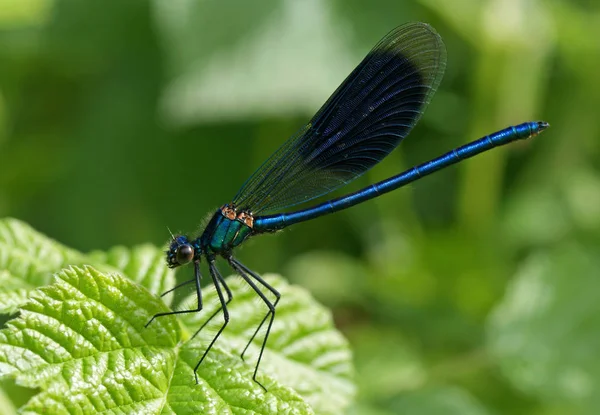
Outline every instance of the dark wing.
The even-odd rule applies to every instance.
[[[358,177],[379,162],[392,151],[409,132],[420,118],[441,80],[445,69],[446,53],[441,37],[429,25],[422,23],[411,23],[396,28],[384,37],[344,81],[308,124],[286,142],[247,180],[234,199],[233,204],[239,209],[248,209],[255,214],[272,212],[313,199],[334,190]]]

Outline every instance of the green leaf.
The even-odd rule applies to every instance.
[[[175,284],[174,273],[165,266],[163,252],[154,246],[144,245],[132,248],[116,247],[106,252],[99,251],[84,255],[64,247],[16,220],[0,220],[0,240],[4,245],[0,265],[0,294],[5,310],[20,310],[20,314],[0,334],[0,374],[16,380],[19,385],[42,390],[20,409],[34,413],[88,412],[92,411],[156,413],[239,413],[244,408],[260,413],[308,413],[335,414],[349,405],[355,393],[350,352],[347,342],[334,327],[330,313],[300,288],[290,286],[280,277],[270,276],[264,277],[282,294],[271,336],[257,377],[268,389],[267,395],[252,379],[261,335],[250,349],[245,363],[239,355],[267,308],[246,283],[238,278],[228,278],[234,299],[230,304],[231,323],[198,370],[200,384],[196,385],[193,370],[222,320],[219,316],[197,337],[191,340],[191,335],[216,309],[218,303],[214,286],[204,289],[205,310],[185,319],[183,334],[173,316],[155,319],[148,328],[143,327],[155,313],[167,311],[163,302],[149,294],[144,287],[155,293],[163,292]],[[51,275],[71,262],[77,264],[94,264],[100,271],[90,266],[74,267],[58,272],[56,282],[37,290],[33,289],[49,284]],[[195,297],[188,300],[191,309],[196,307]]]
[[[116,274],[105,275],[90,267],[72,267],[59,273],[55,284],[41,289],[22,309],[19,317],[9,322],[6,329],[0,331],[0,371],[15,378],[19,384],[42,390],[21,411],[34,414],[91,413],[97,412],[116,413],[232,414],[251,413],[271,414],[282,413],[302,414],[313,413],[309,405],[292,389],[263,373],[260,378],[269,389],[267,395],[252,379],[253,368],[228,352],[225,340],[212,350],[198,372],[199,384],[194,383],[193,368],[206,345],[197,341],[183,343],[176,319],[171,316],[158,319],[147,328],[143,327],[155,313],[167,311],[166,307],[155,297],[149,295],[145,289]]]
[[[164,252],[149,244],[134,247],[130,249],[118,246],[111,249],[107,252],[96,251],[86,255],[66,247],[31,228],[28,224],[12,218],[0,220],[0,314],[14,313],[20,305],[24,304],[32,290],[50,283],[52,274],[69,265],[81,265],[90,264],[104,271],[116,271],[147,288],[154,294],[160,294],[175,284],[174,271],[164,266]]]
[[[112,267],[139,284],[144,285],[152,294],[161,294],[171,288],[175,285],[175,277],[174,270],[170,269],[165,266],[165,256],[164,252],[149,244],[145,244],[134,247],[130,249],[122,246],[118,246],[111,248],[108,252],[95,251],[89,254],[94,264],[105,264]]]
[[[0,221],[0,313],[5,314],[14,312],[27,298],[31,290],[49,283],[53,272],[57,271],[69,264],[80,264],[84,257],[76,251],[65,247],[33,229],[28,225],[16,219],[8,218]]]
[[[600,290],[598,250],[571,243],[565,243],[550,251],[538,253],[529,258],[522,267],[509,287],[502,303],[497,307],[488,323],[488,348],[497,359],[504,374],[518,389],[540,398],[545,402],[572,405],[585,409],[584,413],[596,413],[600,402],[600,362],[598,358],[598,347],[600,343],[600,304],[597,294]],[[568,413],[578,412],[571,408]]]
[[[33,287],[24,280],[14,276],[9,271],[3,270],[0,273],[0,314],[11,314],[15,312],[19,306],[27,300],[29,293]]]
[[[58,274],[56,283],[42,289],[22,307],[20,317],[11,321],[0,334],[0,369],[3,374],[13,375],[19,384],[43,390],[24,407],[26,412],[39,413],[66,413],[73,411],[88,413],[104,408],[130,407],[134,412],[144,413],[157,406],[163,396],[160,389],[166,389],[171,375],[179,331],[177,324],[173,319],[166,319],[151,330],[143,330],[144,320],[156,311],[164,311],[165,307],[142,288],[116,274],[105,276],[90,267],[82,268],[73,267]]]
[[[312,407],[319,414],[339,414],[353,399],[355,392],[351,354],[347,341],[334,327],[331,314],[327,309],[316,302],[306,291],[296,286],[288,285],[281,277],[274,275],[266,275],[262,277],[280,292],[281,299],[277,306],[275,318],[258,374],[259,381],[271,391],[271,386],[263,380],[267,373],[284,384],[292,386]],[[267,311],[267,307],[240,277],[230,277],[226,281],[233,293],[233,299],[228,307],[230,314],[230,322],[219,340],[219,344],[225,344],[230,352],[239,356]],[[211,287],[204,297],[206,307],[203,313],[184,316],[182,320],[190,333],[194,333],[216,309],[218,302],[215,290]],[[207,344],[224,321],[220,314],[197,337],[192,343]],[[266,323],[261,333],[256,337],[246,357],[247,364],[253,368],[255,364],[265,332]]]

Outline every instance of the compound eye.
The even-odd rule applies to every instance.
[[[191,261],[192,261],[194,254],[194,250],[192,246],[188,244],[183,244],[185,245],[182,245],[177,248],[176,257],[177,261],[180,265],[185,264]]]

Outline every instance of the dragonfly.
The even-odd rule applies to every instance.
[[[224,258],[232,269],[251,287],[265,304],[267,311],[240,355],[242,359],[266,322],[267,326],[253,373],[253,381],[268,391],[256,378],[281,297],[280,293],[255,272],[235,258],[234,251],[250,237],[278,231],[290,226],[349,208],[392,191],[449,166],[498,146],[535,136],[550,125],[543,121],[531,121],[497,131],[365,188],[303,209],[289,209],[336,190],[357,178],[381,161],[407,136],[421,117],[440,83],[446,67],[446,50],[440,35],[428,24],[417,22],[399,26],[387,34],[346,78],[309,122],[275,151],[243,185],[233,199],[218,209],[198,237],[192,238],[185,235],[173,236],[166,254],[167,265],[172,268],[193,263],[194,277],[163,293],[163,296],[187,284],[195,284],[197,308],[158,313],[147,323],[146,328],[156,317],[199,312],[203,309],[200,262],[205,260],[220,303],[219,307],[194,335],[198,334],[209,321],[222,310],[223,322],[194,369],[195,380],[198,384],[197,370],[229,322],[228,304],[234,296],[215,263],[217,256]],[[267,291],[272,294],[273,301],[266,295]]]

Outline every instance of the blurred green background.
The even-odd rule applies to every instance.
[[[600,211],[600,3],[594,0],[425,0],[409,2],[386,0],[235,0],[123,1],[0,0],[0,216],[15,216],[65,244],[83,251],[149,242],[160,245],[168,241],[168,229],[194,234],[211,212],[230,199],[255,168],[314,113],[365,54],[390,28],[415,19],[433,24],[449,49],[446,75],[424,118],[405,142],[380,165],[336,195],[382,179],[487,133],[531,119],[547,120],[553,127],[537,138],[494,150],[371,202],[249,242],[239,252],[240,259],[259,272],[277,272],[308,289],[334,312],[338,327],[348,336],[355,352],[358,401],[351,414],[596,414],[600,405]]]

